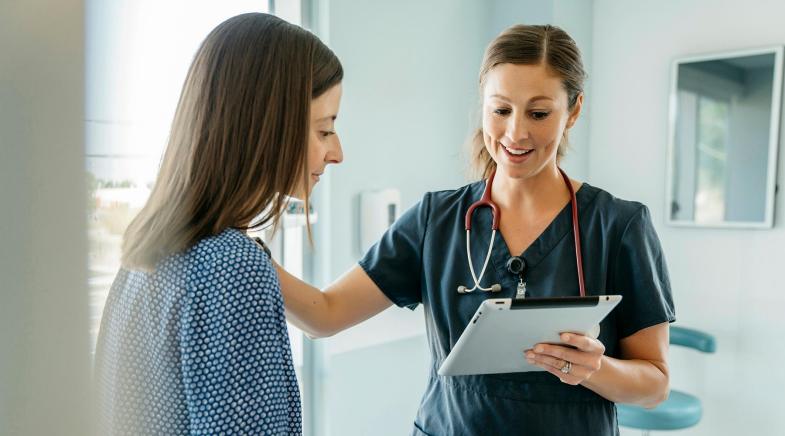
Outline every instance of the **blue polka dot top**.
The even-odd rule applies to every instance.
[[[101,434],[165,435],[206,434],[281,435],[301,434],[301,416],[300,395],[294,370],[278,277],[269,257],[262,248],[238,230],[228,229],[216,236],[205,238],[186,252],[170,256],[160,262],[154,272],[120,270],[112,286],[105,307],[96,350],[95,370],[100,408]]]

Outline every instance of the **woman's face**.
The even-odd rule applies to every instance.
[[[543,65],[499,64],[487,73],[483,93],[483,111],[482,124],[485,147],[497,165],[498,172],[512,178],[524,179],[537,175],[545,168],[556,163],[557,149],[565,131],[573,126],[579,115],[582,103],[582,94],[571,112],[568,107],[568,96],[560,78]]]
[[[341,144],[335,129],[335,123],[339,110],[340,101],[342,93],[342,88],[339,83],[320,96],[312,100],[310,111],[310,126],[307,155],[307,167],[309,184],[306,188],[300,187],[295,197],[302,198],[310,194],[324,172],[327,165],[340,163],[343,159]]]

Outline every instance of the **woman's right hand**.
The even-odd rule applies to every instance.
[[[328,337],[370,318],[393,304],[360,266],[356,265],[328,287],[323,292],[292,275],[274,262],[280,281],[287,319],[312,338]]]

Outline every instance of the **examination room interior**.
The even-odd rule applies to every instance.
[[[198,43],[215,24],[244,11],[271,12],[314,31],[334,50],[346,70],[338,125],[345,161],[328,169],[313,195],[313,249],[300,217],[289,219],[272,250],[291,268],[318,286],[325,286],[357,262],[380,231],[375,212],[398,214],[415,204],[425,192],[456,188],[470,181],[466,142],[478,122],[478,72],[485,46],[501,31],[514,23],[559,25],[571,34],[582,51],[588,76],[582,116],[570,134],[571,150],[562,165],[571,177],[647,205],[667,259],[678,325],[702,331],[714,337],[717,350],[707,353],[673,345],[669,353],[671,388],[696,396],[703,407],[698,424],[668,433],[690,435],[784,435],[785,349],[785,288],[781,275],[785,266],[785,197],[775,186],[785,181],[781,135],[774,135],[762,187],[765,213],[757,225],[674,221],[672,172],[674,66],[677,61],[770,48],[776,54],[771,101],[780,103],[785,2],[761,0],[628,1],[624,0],[282,0],[202,1],[168,0],[0,0],[0,435],[87,434],[92,427],[90,393],[91,366],[103,300],[119,264],[118,249],[123,227],[147,197],[185,72]],[[304,435],[397,435],[409,433],[426,381],[430,363],[422,306],[411,312],[393,307],[363,324],[326,339],[311,340],[292,327],[289,335],[302,396]],[[780,126],[780,107],[773,103],[772,126]],[[621,427],[622,435],[640,434],[641,429]],[[766,148],[774,128],[764,131]]]

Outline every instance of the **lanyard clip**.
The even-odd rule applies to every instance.
[[[526,295],[526,283],[523,278],[523,274],[522,273],[519,277],[519,281],[517,286],[516,295],[515,299],[524,299]]]

